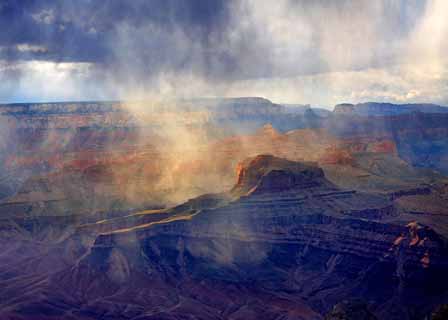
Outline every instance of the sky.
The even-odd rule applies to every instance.
[[[135,100],[167,97],[262,96],[275,102],[305,104],[331,108],[335,103],[348,102],[382,101],[398,103],[427,102],[448,105],[448,0],[341,0],[337,1],[319,0],[132,0],[0,0],[0,102],[60,101],[81,100]]]

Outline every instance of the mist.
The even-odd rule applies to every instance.
[[[134,202],[159,189],[169,195],[169,200],[177,203],[204,192],[203,186],[214,192],[222,191],[231,185],[234,163],[219,162],[205,174],[203,165],[216,160],[211,149],[216,141],[234,133],[230,130],[224,135],[215,127],[209,125],[211,114],[208,110],[185,111],[178,101],[201,97],[226,97],[259,96],[281,103],[299,103],[331,109],[338,102],[384,101],[402,103],[419,101],[448,104],[447,78],[448,25],[443,13],[448,9],[444,1],[342,1],[338,2],[281,0],[269,5],[253,0],[234,0],[205,4],[170,1],[163,5],[155,1],[126,4],[116,0],[104,4],[92,3],[82,6],[69,2],[47,2],[26,6],[19,11],[11,2],[0,7],[6,22],[15,18],[24,22],[10,36],[5,35],[0,40],[0,102],[17,102],[109,100],[125,101],[119,106],[136,121],[138,146],[151,145],[162,157],[154,161],[159,174],[148,177],[153,182],[149,185],[131,181],[118,191]],[[240,140],[241,156],[273,151],[274,145],[269,144],[260,150],[252,146],[253,141],[249,138]],[[117,185],[136,172],[121,170],[114,174]],[[28,29],[40,30],[25,37],[18,33]],[[41,148],[51,145],[52,132],[42,143]],[[222,183],[223,165],[229,173]],[[114,152],[116,146],[110,145],[105,148]],[[67,143],[75,138],[69,133]]]

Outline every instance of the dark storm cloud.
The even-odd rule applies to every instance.
[[[263,23],[272,24],[269,10],[263,11],[263,7],[276,6],[276,2],[235,0],[186,0],[145,1],[108,0],[104,1],[80,0],[53,1],[49,0],[31,1],[2,0],[0,6],[0,28],[7,31],[0,34],[0,57],[8,61],[23,60],[46,60],[60,62],[92,62],[104,64],[106,68],[119,64],[140,72],[155,73],[162,71],[187,71],[220,78],[249,78],[281,76],[325,71],[328,67],[319,54],[321,42],[325,42],[319,29],[326,27],[326,19],[328,15],[337,19],[349,21],[353,15],[363,14],[366,23],[378,23],[378,27],[384,30],[385,40],[395,41],[402,33],[407,32],[415,21],[416,8],[422,6],[423,1],[394,1],[395,5],[387,4],[378,9],[367,1],[285,1],[288,5],[284,13],[295,15],[300,25],[299,19],[315,26],[315,30],[306,34],[290,39],[291,43],[281,44],[290,48],[282,48],[270,38],[278,34],[263,31]],[[278,54],[285,55],[285,59],[298,59],[297,63],[282,66]],[[382,62],[388,58],[384,54],[372,58],[371,63]],[[357,67],[364,67],[365,61],[361,61]],[[338,32],[353,32],[349,28]],[[292,30],[279,30],[286,34]],[[133,51],[125,54],[119,50]],[[122,61],[121,57],[133,60]]]
[[[445,79],[446,26],[442,11],[446,8],[445,0],[355,0],[130,0],[0,0],[0,100],[9,101],[17,96],[29,99],[54,99],[55,94],[65,99],[100,98],[132,97],[134,92],[179,94],[183,91],[195,95],[263,95],[281,100],[325,103],[341,99],[368,99],[377,97],[398,100],[416,99],[432,91],[420,88],[439,88],[439,78]],[[416,78],[415,74],[428,69],[421,62],[431,62],[434,72]],[[387,78],[390,84],[387,88],[376,86]],[[433,101],[445,101],[444,96]],[[359,83],[359,89],[351,89]],[[340,89],[346,83],[347,89]]]
[[[157,1],[120,1],[116,0],[98,1],[53,1],[49,0],[31,1],[2,0],[0,4],[0,38],[1,58],[9,61],[22,60],[44,60],[74,62],[111,62],[115,56],[111,46],[117,44],[119,29],[125,23],[130,30],[137,30],[150,23],[168,36],[176,28],[184,29],[186,35],[190,36],[192,41],[198,42],[205,46],[211,33],[217,34],[225,28],[228,13],[225,1],[183,1],[179,0]],[[159,47],[160,52],[166,49],[176,49]],[[146,34],[146,38],[151,38],[152,34]],[[141,47],[143,55],[145,50]],[[28,45],[29,51],[24,46]],[[18,46],[22,45],[22,51]]]
[[[382,64],[391,59],[389,51],[380,46],[397,40],[411,30],[424,1],[388,1],[384,2],[368,1],[306,1],[302,0],[278,1],[222,0],[132,0],[70,0],[60,1],[44,0],[34,1],[1,0],[0,5],[0,28],[8,32],[0,32],[0,59],[9,61],[24,60],[43,60],[59,62],[89,62],[98,63],[98,68],[122,70],[127,67],[134,77],[138,77],[138,73],[149,75],[161,72],[187,71],[213,78],[250,78],[284,76],[322,72],[332,68],[363,68],[368,64]],[[356,28],[349,24],[353,16],[360,17],[383,32],[384,38],[377,39],[379,44],[368,59],[353,59],[349,66],[342,62],[337,66],[329,66],[320,53],[328,42],[328,25],[334,29],[334,39],[338,40],[340,34],[356,33]],[[283,4],[282,13],[285,17],[276,16],[278,3]],[[308,29],[310,25],[314,29],[296,33],[292,28]],[[330,25],[345,24],[345,28],[334,28]],[[347,49],[352,50],[356,47],[346,41]],[[279,41],[286,34],[292,34],[291,38]],[[281,25],[283,17],[289,24]],[[334,46],[342,45],[335,41]]]

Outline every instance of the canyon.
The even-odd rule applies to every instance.
[[[323,319],[350,309],[378,319],[422,319],[448,300],[448,283],[444,274],[448,266],[448,177],[448,115],[437,107],[413,106],[391,114],[390,105],[380,113],[376,104],[373,114],[349,111],[326,112],[307,106],[284,106],[259,97],[229,99],[202,99],[160,102],[96,102],[0,105],[0,161],[0,314],[3,319],[182,319],[187,316],[196,319],[289,319]]]

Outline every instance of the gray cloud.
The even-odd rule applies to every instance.
[[[427,88],[443,89],[446,84],[445,60],[447,31],[443,16],[444,0],[352,1],[346,0],[330,2],[322,0],[312,1],[297,0],[259,1],[255,0],[205,1],[121,1],[117,0],[97,1],[4,1],[0,2],[0,27],[8,27],[11,32],[0,34],[0,60],[9,67],[0,72],[0,76],[14,91],[0,90],[0,100],[13,100],[21,96],[25,99],[52,99],[53,88],[42,88],[57,83],[58,77],[65,80],[65,93],[56,96],[66,99],[90,97],[130,98],[163,93],[169,95],[261,95],[281,101],[331,105],[337,99],[411,101],[422,99],[434,102],[446,102],[446,97]],[[41,77],[48,79],[47,84],[37,82],[36,69],[40,62]],[[430,70],[429,74],[418,74],[423,69]],[[38,91],[50,93],[44,97],[38,95]],[[427,65],[428,60],[433,68],[427,69]]]

